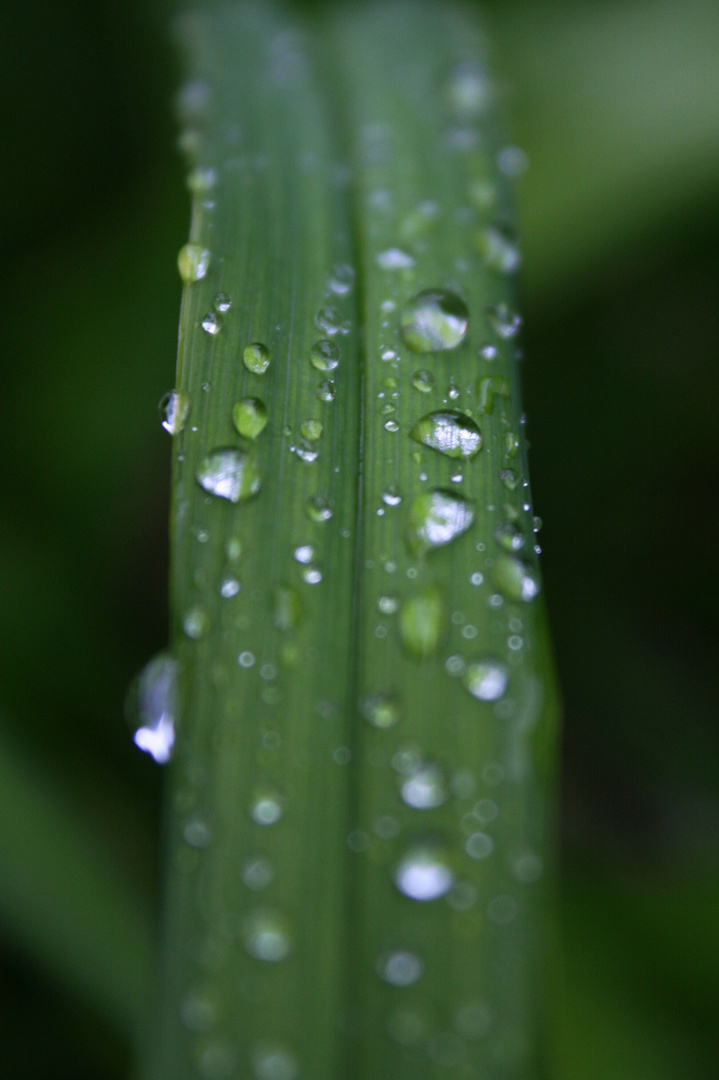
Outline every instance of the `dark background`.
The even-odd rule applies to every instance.
[[[524,234],[525,390],[536,510],[543,516],[544,572],[565,707],[562,783],[562,931],[566,947],[557,1021],[557,1080],[705,1080],[718,1074],[719,860],[719,666],[717,660],[719,461],[719,9],[714,3],[486,3],[514,138],[529,152],[530,168],[517,185]],[[161,771],[133,748],[121,713],[129,679],[166,640],[169,448],[155,405],[173,381],[180,285],[174,256],[186,238],[189,214],[170,103],[178,76],[162,13],[142,2],[11,0],[0,17],[1,184],[0,607],[0,755],[4,788],[0,810],[0,1059],[4,1078],[118,1080],[129,1075],[131,1023],[127,977],[114,1006],[95,994],[91,963],[76,962],[72,934],[59,925],[67,882],[24,870],[12,844],[35,808],[48,853],[28,826],[26,865],[65,853],[43,827],[45,809],[60,831],[79,825],[111,880],[135,900],[146,935],[156,906]],[[69,859],[64,876],[80,880]],[[91,908],[77,917],[94,926]]]

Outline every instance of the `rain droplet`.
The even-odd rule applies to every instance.
[[[418,844],[409,850],[396,867],[393,876],[394,883],[398,890],[411,899],[424,902],[435,900],[449,892],[454,882],[454,875],[448,863],[443,847],[436,842],[429,841]]]
[[[495,585],[506,598],[511,600],[528,602],[533,600],[538,594],[541,588],[539,577],[535,569],[515,556],[507,554],[502,554],[497,557],[493,570],[493,577]]]
[[[419,292],[406,304],[401,317],[401,332],[406,343],[411,350],[418,353],[425,353],[452,349],[458,346],[466,335],[469,317],[467,306],[456,294],[444,289],[431,289]]]
[[[477,860],[481,860],[489,856],[494,848],[494,842],[491,837],[484,833],[480,832],[476,832],[468,836],[465,841],[464,848],[467,854],[472,858]]]
[[[319,400],[329,403],[333,402],[335,398],[336,392],[335,383],[331,380],[324,380],[317,385],[316,395]]]
[[[315,494],[308,499],[306,506],[307,515],[313,522],[322,523],[331,519],[333,515],[333,511],[329,503],[327,496],[322,494]]]
[[[184,632],[189,639],[194,640],[198,640],[206,634],[209,628],[209,617],[203,608],[197,607],[193,607],[185,614],[182,624]]]
[[[255,459],[250,453],[235,448],[222,448],[212,452],[201,461],[197,475],[197,481],[204,490],[217,497],[225,499],[235,504],[247,500],[260,490],[261,478]]]
[[[497,155],[497,163],[501,172],[510,177],[515,178],[520,176],[526,171],[529,161],[528,156],[525,151],[518,147],[514,146],[506,146],[499,151]]]
[[[486,265],[492,269],[504,274],[510,274],[517,271],[521,263],[521,256],[516,242],[499,229],[491,226],[476,234],[476,242],[479,253],[483,258]]]
[[[400,632],[405,649],[416,658],[423,659],[429,656],[437,649],[446,621],[446,613],[442,591],[437,586],[430,586],[422,592],[408,599],[403,603],[400,613]]]
[[[412,381],[412,385],[419,391],[423,393],[430,393],[434,388],[434,377],[431,372],[424,370],[417,370],[413,376]]]
[[[411,952],[399,950],[383,954],[378,960],[376,967],[377,974],[386,982],[397,987],[404,987],[412,985],[417,982],[424,972],[424,964],[420,958]]]
[[[380,729],[386,729],[395,726],[400,719],[401,713],[399,700],[397,695],[391,692],[375,692],[366,696],[361,703],[361,712],[365,720],[373,726]]]
[[[300,595],[295,587],[288,585],[278,585],[274,592],[273,615],[273,622],[280,630],[287,632],[295,628],[301,620],[303,607]]]
[[[452,410],[431,412],[421,418],[410,431],[410,436],[413,440],[437,451],[453,459],[469,460],[479,452],[483,444],[482,434],[474,421],[463,413]]]
[[[416,766],[415,770],[402,783],[400,793],[405,804],[415,809],[435,809],[443,805],[447,801],[448,795],[443,771],[437,764],[424,762]]]
[[[304,568],[301,574],[302,579],[306,584],[313,585],[321,583],[323,578],[321,570],[315,565],[311,565]]]
[[[517,525],[510,521],[506,521],[498,525],[495,530],[494,535],[496,542],[505,550],[511,552],[518,552],[524,545],[524,537]]]
[[[506,691],[508,682],[508,673],[503,664],[492,658],[480,658],[469,663],[466,668],[463,677],[464,684],[469,693],[479,700],[490,702],[495,701],[502,697]]]
[[[204,331],[211,336],[214,336],[218,334],[222,328],[222,322],[220,316],[214,311],[205,314],[201,321],[201,326]]]
[[[255,799],[250,810],[250,816],[257,825],[270,826],[279,822],[283,815],[283,799],[275,792],[261,792]]]
[[[516,336],[521,326],[522,321],[520,316],[504,303],[500,303],[486,308],[486,317],[489,325],[502,339],[509,339]]]
[[[254,342],[245,347],[243,351],[243,360],[245,368],[253,374],[264,374],[267,370],[270,364],[271,359],[269,349],[262,343],[258,342]]]
[[[332,269],[328,282],[328,286],[329,290],[337,295],[344,295],[350,292],[354,283],[355,273],[353,267],[348,264],[337,264]]]
[[[268,421],[268,411],[266,405],[261,399],[254,397],[247,397],[235,404],[232,414],[233,422],[238,433],[244,437],[252,440],[256,439],[264,429]]]
[[[232,302],[231,297],[227,294],[223,292],[218,292],[214,298],[213,305],[216,311],[220,313],[225,313],[231,308]]]
[[[150,754],[158,764],[165,764],[170,760],[175,739],[175,719],[177,708],[178,662],[167,653],[160,653],[149,661],[131,685],[126,699],[125,710],[127,718],[134,730],[133,741],[139,749]]]
[[[334,307],[325,306],[319,309],[314,319],[315,326],[321,331],[331,336],[338,333],[341,327],[341,317],[339,311]]]
[[[179,434],[185,426],[190,410],[190,396],[184,391],[175,389],[164,395],[159,404],[158,410],[163,428],[173,436]]]
[[[189,243],[180,248],[177,260],[179,272],[184,283],[189,284],[203,279],[207,274],[210,263],[210,252],[197,244]]]
[[[252,1069],[255,1080],[298,1080],[300,1073],[299,1065],[292,1054],[280,1045],[268,1043],[256,1047],[252,1056]]]
[[[414,501],[411,508],[408,536],[409,547],[417,554],[424,554],[436,548],[449,543],[467,530],[474,521],[474,512],[467,501],[450,491],[435,490],[419,495]]]
[[[287,957],[291,949],[291,940],[286,922],[277,912],[267,909],[261,909],[254,912],[243,921],[242,940],[246,952],[255,959],[272,963],[281,961]]]
[[[389,248],[377,255],[376,262],[379,267],[384,270],[405,270],[414,266],[414,260],[412,256],[398,248]]]
[[[320,340],[313,345],[310,351],[310,362],[318,371],[325,372],[334,370],[338,367],[340,359],[340,350],[338,345],[334,342],[326,340]],[[331,398],[322,398],[322,400],[333,400],[334,393]]]
[[[315,441],[321,438],[323,430],[323,425],[321,421],[316,419],[308,419],[301,424],[300,431],[303,437],[311,441]]]

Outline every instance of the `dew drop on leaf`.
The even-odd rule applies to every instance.
[[[528,602],[533,600],[538,594],[541,588],[538,574],[534,568],[515,556],[503,553],[496,559],[493,571],[493,580],[500,592],[509,600]]]
[[[164,395],[159,403],[158,410],[161,422],[164,429],[173,436],[179,434],[185,426],[190,410],[190,397],[185,391],[175,389]]]
[[[223,292],[216,293],[213,303],[213,306],[218,313],[226,313],[231,307],[232,301],[229,295]]]
[[[461,343],[467,332],[469,314],[466,304],[455,294],[447,290],[439,289],[430,289],[419,292],[406,304],[401,316],[400,328],[405,342],[412,351],[419,353],[426,353],[453,349]]]
[[[243,362],[246,369],[254,374],[264,374],[267,370],[270,364],[271,359],[269,349],[265,344],[259,342],[255,342],[246,346],[243,351]]]
[[[427,902],[437,899],[449,892],[454,882],[454,875],[446,856],[443,846],[437,842],[425,841],[410,848],[395,868],[393,874],[394,884],[401,893],[412,900]]]
[[[483,439],[479,428],[471,418],[460,412],[452,410],[430,412],[418,420],[410,432],[410,436],[413,440],[453,459],[471,460],[483,446]]]
[[[490,702],[498,700],[505,694],[508,683],[508,674],[504,665],[497,660],[489,657],[475,659],[467,664],[463,676],[464,685],[471,695],[479,700]]]
[[[242,450],[233,448],[220,448],[207,455],[200,463],[197,475],[197,482],[208,493],[236,504],[250,498],[260,490],[261,478],[257,464],[252,454]]]
[[[125,704],[125,715],[133,730],[133,741],[140,750],[150,754],[158,764],[165,764],[170,760],[175,739],[175,721],[177,710],[178,676],[178,661],[167,653],[160,653],[148,662],[129,688]]]
[[[412,985],[417,982],[424,972],[424,964],[421,959],[412,952],[401,950],[384,953],[379,958],[376,965],[377,974],[386,982],[397,987],[404,987]]]
[[[254,397],[247,397],[236,403],[232,412],[232,417],[234,425],[239,434],[254,441],[264,429],[268,421],[268,411],[266,405],[261,399]]]
[[[320,439],[323,431],[323,425],[321,421],[316,419],[308,419],[301,424],[300,431],[302,436],[307,440],[314,441]]]
[[[263,1043],[255,1048],[252,1055],[252,1072],[254,1080],[298,1080],[301,1072],[296,1058],[287,1050],[279,1044],[269,1043]]]
[[[338,367],[340,359],[340,350],[337,344],[328,340],[323,339],[315,343],[310,350],[310,363],[319,371],[326,372],[334,370]],[[324,398],[324,400],[332,400],[332,398]]]
[[[190,284],[204,278],[208,271],[210,263],[210,251],[197,244],[189,243],[181,248],[178,254],[178,268],[183,282]]]
[[[209,336],[215,336],[222,330],[222,322],[220,317],[216,312],[212,311],[205,314],[201,321],[201,327]]]
[[[487,321],[492,330],[501,338],[508,339],[516,336],[521,326],[522,318],[505,303],[500,303],[486,308],[486,315]]]
[[[324,380],[317,385],[316,395],[319,400],[328,403],[334,402],[336,392],[335,383],[331,380]]]
[[[430,393],[434,388],[434,377],[431,372],[424,370],[419,370],[414,373],[412,380],[413,387],[422,393]]]
[[[437,649],[446,621],[446,613],[442,590],[436,586],[429,586],[421,592],[408,598],[401,607],[399,624],[403,644],[408,653],[418,659],[423,659],[431,655]]]
[[[245,918],[242,927],[242,942],[247,953],[255,959],[271,963],[279,962],[289,955],[292,945],[291,938],[286,921],[276,912],[270,909],[259,909]]]
[[[469,502],[452,492],[438,489],[420,494],[411,506],[408,534],[408,542],[411,550],[417,554],[422,554],[449,543],[466,531],[474,521],[474,512]]]
[[[393,727],[399,722],[401,715],[399,699],[396,694],[389,692],[375,692],[366,696],[361,703],[361,712],[365,720],[374,727],[384,729]]]
[[[401,798],[406,805],[414,809],[435,809],[445,804],[448,796],[444,774],[439,765],[431,762],[422,762],[415,766],[410,775],[404,778],[400,790]]]

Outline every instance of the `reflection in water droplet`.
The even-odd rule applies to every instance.
[[[233,422],[239,434],[246,438],[255,440],[264,429],[268,421],[268,411],[266,405],[261,399],[254,397],[247,397],[235,404],[232,414]]]
[[[300,622],[302,615],[302,602],[298,591],[293,586],[285,585],[278,585],[274,593],[273,616],[274,624],[282,631],[287,632],[295,628]]]
[[[517,271],[521,263],[521,256],[516,242],[499,229],[494,227],[488,227],[477,234],[476,239],[477,248],[486,265],[492,269],[504,274],[510,274]]]
[[[243,946],[249,955],[258,960],[272,963],[281,961],[287,957],[291,948],[291,939],[286,922],[277,912],[267,909],[259,909],[243,920],[242,935]]]
[[[508,339],[516,336],[521,326],[522,318],[505,303],[499,303],[499,304],[491,306],[486,309],[486,317],[489,325],[501,338]]]
[[[355,272],[352,266],[348,264],[337,264],[332,269],[328,282],[328,286],[329,290],[337,295],[344,295],[350,292],[352,288],[355,276]]]
[[[401,796],[405,804],[415,809],[434,809],[440,807],[447,801],[448,795],[443,771],[437,764],[425,762],[417,765],[409,777],[404,780],[401,786]]]
[[[203,279],[207,274],[210,263],[210,252],[197,244],[189,243],[180,249],[177,260],[179,272],[183,282],[189,284]]]
[[[395,726],[399,721],[401,714],[399,699],[397,695],[391,692],[375,692],[366,696],[361,703],[361,712],[365,720],[376,728],[385,729]]]
[[[254,342],[246,346],[243,351],[243,362],[246,369],[254,374],[264,374],[267,370],[270,364],[271,358],[268,347],[262,343],[258,342]]]
[[[334,342],[326,340],[320,340],[313,345],[310,351],[310,362],[319,371],[326,372],[334,370],[338,367],[341,356],[339,346]],[[326,398],[323,400],[332,400]]]
[[[218,334],[222,328],[222,321],[219,315],[213,311],[205,314],[201,321],[201,327],[209,335],[214,336]]]
[[[532,601],[538,594],[541,586],[537,571],[531,566],[515,556],[503,553],[497,557],[493,570],[493,577],[495,585],[507,599],[526,602]]]
[[[524,537],[521,531],[517,525],[510,521],[506,521],[497,526],[494,533],[495,539],[499,545],[507,551],[516,552],[520,550],[524,545]]]
[[[334,401],[336,393],[335,383],[331,380],[324,380],[317,385],[316,395],[319,400],[329,403]]]
[[[224,313],[231,309],[232,303],[231,297],[227,294],[223,292],[218,292],[214,298],[213,305],[218,313]]]
[[[436,899],[448,893],[454,882],[454,875],[448,863],[443,847],[436,842],[430,841],[418,844],[409,850],[394,870],[393,879],[397,889],[410,899],[424,902]]]
[[[431,655],[436,650],[446,622],[446,613],[442,590],[436,586],[429,586],[420,593],[407,599],[402,605],[400,613],[400,629],[402,641],[405,648],[411,655],[419,659],[423,659]]]
[[[469,318],[469,314],[466,304],[455,294],[447,290],[439,289],[430,289],[418,293],[406,304],[401,317],[401,332],[406,343],[413,352],[424,353],[452,349],[458,346],[466,335]]]
[[[321,331],[331,336],[339,332],[341,325],[341,317],[339,312],[336,308],[326,306],[319,309],[314,319],[315,326]]]
[[[452,410],[430,412],[418,421],[410,431],[410,436],[413,440],[437,451],[453,459],[470,460],[481,450],[483,442],[480,430],[474,421],[463,413]]]
[[[417,982],[424,972],[424,964],[420,958],[411,952],[407,951],[395,951],[386,953],[379,957],[376,966],[377,974],[386,982],[397,987],[404,987],[409,986]]]
[[[184,429],[190,408],[190,397],[184,390],[174,390],[164,395],[159,404],[158,409],[163,428],[174,437]]]
[[[412,380],[413,387],[423,393],[430,393],[434,388],[434,377],[431,372],[424,370],[419,370],[414,373]]]
[[[301,424],[300,431],[302,436],[306,439],[313,441],[320,439],[323,431],[323,425],[321,421],[316,419],[308,419]]]
[[[502,697],[506,691],[508,682],[508,674],[506,668],[498,661],[491,658],[481,658],[470,662],[464,672],[463,681],[466,688],[476,699],[484,701],[495,701]]]
[[[297,1080],[300,1075],[299,1066],[294,1056],[282,1046],[272,1043],[264,1043],[256,1047],[252,1055],[252,1068],[254,1080]]]
[[[331,519],[333,515],[333,511],[329,503],[327,496],[322,494],[315,494],[309,498],[306,507],[307,516],[314,522],[318,523],[322,523]]]
[[[175,720],[177,708],[178,674],[179,670],[177,661],[167,653],[161,653],[150,660],[130,686],[125,705],[126,717],[134,730],[133,741],[139,749],[150,754],[158,764],[165,764],[170,760],[175,739]]]
[[[274,878],[274,869],[268,859],[260,856],[247,861],[244,865],[242,871],[242,880],[245,886],[253,891],[260,891],[269,886]]]
[[[299,459],[307,464],[310,464],[316,461],[319,455],[319,449],[306,439],[302,439],[293,449],[295,454]]]
[[[279,822],[283,814],[283,802],[280,796],[275,792],[262,792],[257,796],[250,809],[250,815],[253,821],[259,825],[266,826],[270,826]]]
[[[412,551],[417,554],[425,554],[431,550],[449,543],[466,531],[474,522],[474,513],[469,502],[449,491],[434,490],[420,495],[414,500],[411,508],[408,533],[408,542]]]
[[[376,262],[379,267],[384,270],[405,270],[414,266],[414,260],[412,256],[398,248],[389,248],[377,255]]]
[[[198,640],[206,634],[209,628],[209,618],[205,610],[199,607],[193,607],[185,614],[182,624],[184,632],[189,639],[194,640]]]
[[[250,453],[234,448],[221,448],[214,451],[201,460],[197,476],[197,483],[207,492],[217,497],[236,503],[247,500],[260,490],[261,478],[256,461]]]
[[[389,419],[384,424],[384,428],[389,432],[394,433],[398,432],[400,428],[398,422],[393,419]]]

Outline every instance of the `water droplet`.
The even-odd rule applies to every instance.
[[[231,308],[232,302],[231,297],[227,294],[223,292],[218,292],[214,298],[213,305],[216,311],[220,313],[225,313]]]
[[[516,488],[518,481],[516,474],[510,467],[509,469],[502,470],[500,474],[500,478],[502,482],[509,490],[513,490]]]
[[[321,438],[323,430],[323,425],[321,421],[316,419],[308,419],[301,424],[300,431],[303,437],[311,441],[315,441]]]
[[[210,828],[202,818],[195,816],[188,821],[184,826],[182,835],[185,842],[190,846],[199,849],[203,849],[209,846],[212,838]]]
[[[467,665],[463,678],[464,684],[469,693],[479,700],[490,702],[495,701],[502,697],[506,691],[508,682],[508,673],[503,664],[492,658],[485,657],[474,660]]]
[[[305,544],[295,548],[294,553],[294,557],[297,562],[307,565],[313,561],[315,553],[313,546],[309,544]]]
[[[511,600],[529,602],[537,596],[540,590],[540,582],[538,574],[535,569],[515,556],[507,554],[502,554],[497,557],[493,570],[493,577],[495,585],[506,598]]]
[[[321,570],[315,565],[311,565],[304,568],[301,574],[302,579],[306,584],[313,585],[321,583],[323,578]]]
[[[427,841],[417,844],[408,851],[394,870],[393,878],[396,888],[410,899],[425,902],[437,899],[449,892],[454,882],[454,875],[448,863],[444,849],[437,841]]]
[[[238,433],[244,437],[252,440],[256,439],[264,429],[268,421],[268,409],[261,399],[254,397],[247,397],[235,404],[232,414],[233,422]]]
[[[519,447],[519,440],[517,435],[512,431],[506,431],[504,435],[504,443],[505,453],[508,458],[513,458],[516,454]]]
[[[331,519],[333,515],[333,511],[329,503],[327,496],[322,494],[315,494],[308,499],[306,506],[307,515],[313,522],[322,523]]]
[[[178,662],[167,653],[161,653],[150,660],[130,686],[125,705],[126,716],[134,730],[133,741],[139,749],[150,754],[158,764],[165,764],[170,760],[175,739],[175,719],[177,710]]]
[[[271,359],[269,349],[263,343],[255,342],[246,346],[243,351],[243,360],[245,368],[253,374],[264,374],[267,370],[270,364]]]
[[[328,286],[329,290],[337,295],[344,295],[350,292],[354,283],[355,273],[353,267],[348,264],[337,264],[332,269],[328,282]]]
[[[205,610],[199,607],[193,607],[184,616],[182,625],[185,635],[192,640],[198,640],[206,634],[209,628],[209,618]]]
[[[180,248],[177,260],[179,272],[184,283],[189,284],[203,279],[207,274],[210,263],[210,251],[197,244],[189,243]]]
[[[391,985],[398,987],[404,987],[412,985],[417,982],[424,972],[424,964],[420,958],[411,952],[398,950],[386,953],[379,957],[376,967],[377,974],[385,981]]]
[[[542,518],[536,515],[533,518],[533,531],[536,535],[536,533],[540,532],[543,524]]]
[[[478,403],[480,412],[484,414],[492,414],[494,410],[494,403],[495,395],[503,397],[509,397],[510,389],[508,382],[503,377],[494,375],[480,379],[478,383]]]
[[[505,550],[511,552],[518,552],[524,545],[524,537],[517,525],[510,521],[506,521],[498,525],[495,530],[494,535],[496,542]]]
[[[497,200],[497,189],[490,177],[480,177],[473,180],[467,185],[467,195],[470,201],[481,211],[485,212],[493,208]]]
[[[283,799],[275,792],[268,791],[259,793],[252,804],[249,815],[256,824],[264,826],[270,826],[279,822],[283,815]]]
[[[514,146],[506,146],[499,151],[497,155],[497,163],[500,170],[507,176],[514,178],[521,176],[526,171],[529,162],[528,155],[521,148]]]
[[[331,336],[338,333],[341,327],[341,317],[339,311],[334,307],[325,306],[319,309],[314,319],[315,326],[321,331]]]
[[[402,501],[402,495],[400,494],[396,485],[389,485],[383,492],[381,497],[384,504],[393,507],[399,505]]]
[[[291,940],[286,921],[276,912],[269,909],[261,909],[254,912],[243,921],[242,932],[243,945],[249,955],[258,960],[272,963],[281,961],[287,957],[291,949]]]
[[[494,227],[488,227],[477,234],[476,242],[479,253],[483,258],[486,265],[492,269],[504,274],[510,274],[517,271],[521,263],[521,256],[516,242],[499,229]]]
[[[221,582],[220,592],[221,596],[226,599],[230,599],[239,594],[240,590],[240,583],[236,578],[228,577]]]
[[[448,796],[444,774],[442,770],[436,763],[424,762],[415,766],[414,770],[402,783],[400,793],[405,804],[415,809],[435,809],[443,805],[447,800]]]
[[[375,692],[366,696],[361,703],[361,712],[365,720],[373,726],[380,729],[391,728],[397,724],[401,716],[401,710],[398,696],[391,692]]]
[[[384,270],[405,270],[414,266],[414,260],[412,256],[398,248],[389,248],[377,255],[376,262],[379,267]]]
[[[508,339],[516,336],[521,326],[522,318],[505,303],[500,303],[486,308],[486,317],[489,325],[502,339]]]
[[[305,439],[301,439],[292,449],[295,455],[302,461],[308,464],[315,462],[319,455],[319,450],[314,444]]]
[[[429,656],[436,650],[446,622],[446,613],[442,591],[437,586],[430,586],[422,592],[408,599],[403,603],[400,613],[400,630],[403,644],[409,653],[420,660]]]
[[[319,400],[329,403],[333,402],[335,398],[336,392],[335,383],[331,380],[324,380],[317,385],[316,395]]]
[[[255,1048],[252,1057],[252,1069],[255,1080],[298,1080],[300,1073],[299,1066],[294,1056],[282,1046],[272,1043],[265,1043]]]
[[[320,340],[313,345],[310,351],[310,363],[318,370],[324,372],[335,370],[338,366],[340,359],[340,351],[339,347],[336,343],[326,340]],[[323,400],[333,400],[334,393],[331,398],[323,398]]]
[[[447,98],[453,110],[466,119],[474,118],[484,113],[492,99],[492,86],[485,68],[475,61],[463,61],[455,66],[447,80],[446,87]]]
[[[410,513],[408,540],[411,550],[418,554],[424,554],[436,548],[449,543],[466,531],[474,521],[474,513],[469,502],[449,491],[434,490],[420,495],[413,502]]]
[[[383,595],[379,597],[377,607],[383,614],[390,615],[396,613],[399,606],[399,601],[397,597],[392,595]]]
[[[452,410],[430,412],[419,420],[410,431],[410,436],[413,440],[437,451],[453,459],[469,460],[479,452],[483,444],[482,434],[474,421],[463,413]]]
[[[485,344],[479,347],[478,354],[481,358],[487,361],[495,361],[499,355],[497,347],[491,344]]]
[[[236,504],[250,498],[260,490],[261,478],[257,464],[253,456],[242,450],[231,448],[222,448],[214,451],[201,460],[197,476],[197,483],[208,493]]]
[[[254,653],[248,650],[244,650],[238,654],[238,662],[239,666],[245,669],[248,669],[254,666],[256,659]]]
[[[412,381],[412,385],[419,391],[423,393],[430,393],[434,388],[434,377],[431,372],[424,370],[417,370],[413,376]]]
[[[282,631],[287,632],[295,628],[301,620],[303,607],[300,595],[295,587],[287,585],[278,585],[274,593],[273,616],[274,624]]]
[[[396,433],[400,430],[400,426],[398,422],[394,419],[390,419],[385,422],[383,426],[388,432],[392,433]]]
[[[478,860],[484,859],[490,855],[494,848],[494,842],[491,837],[484,833],[480,832],[476,832],[469,835],[465,841],[464,848],[467,854],[472,858]]]
[[[163,428],[173,436],[179,434],[185,426],[190,410],[190,396],[184,391],[175,389],[164,395],[159,404],[158,409]]]
[[[401,317],[401,332],[406,343],[413,352],[424,353],[453,349],[458,346],[466,335],[469,317],[467,306],[456,294],[444,289],[432,289],[419,292],[406,304]]]
[[[218,334],[222,328],[222,321],[219,315],[213,311],[205,314],[201,321],[201,326],[204,331],[211,336],[214,336]]]
[[[244,885],[253,891],[260,891],[269,886],[274,878],[274,869],[268,859],[262,856],[258,856],[247,861],[244,865],[242,871],[242,880]]]

